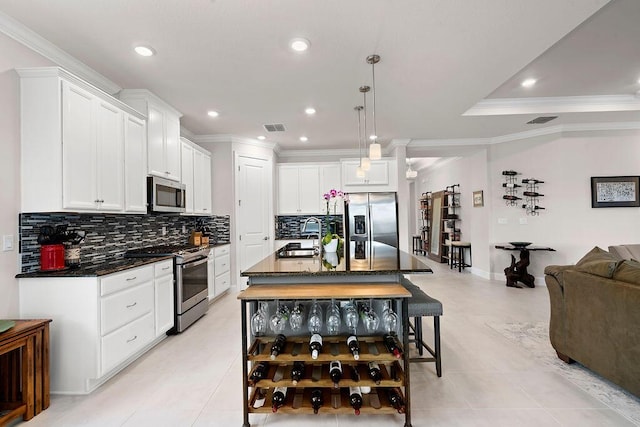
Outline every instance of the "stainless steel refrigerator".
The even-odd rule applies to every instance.
[[[395,264],[398,257],[398,219],[397,196],[395,192],[387,192],[385,193],[348,193],[348,200],[345,204],[345,236],[347,253],[345,255],[348,269],[353,270],[378,269],[383,267],[382,263],[386,264],[391,262]]]

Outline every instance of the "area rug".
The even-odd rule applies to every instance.
[[[640,426],[640,399],[636,397],[577,363],[567,364],[558,359],[556,354],[549,341],[548,328],[548,323],[506,323],[502,324],[488,323],[487,325],[511,341],[515,342],[541,363],[558,372],[571,382],[632,422]]]

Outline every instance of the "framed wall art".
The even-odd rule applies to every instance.
[[[474,191],[473,194],[473,206],[476,207],[481,207],[484,205],[483,196],[483,192],[484,191],[480,190],[478,191]]]
[[[608,177],[591,177],[591,188],[592,208],[615,207],[640,207],[640,176],[610,176]]]

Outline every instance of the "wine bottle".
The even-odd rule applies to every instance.
[[[529,184],[539,184],[544,183],[544,181],[528,178],[530,179],[524,179],[523,178],[522,183]]]
[[[404,401],[402,397],[396,389],[390,388],[385,390],[387,390],[387,395],[388,399],[392,406],[396,409],[398,413],[405,413],[405,406]]]
[[[521,185],[513,183],[503,183],[502,186],[508,188],[518,188],[522,187]]]
[[[287,391],[287,387],[276,387],[274,390],[272,397],[272,411],[275,413],[282,406],[283,406],[286,396]]]
[[[502,171],[502,175],[511,176],[517,175],[517,172],[513,170],[504,170],[506,171]]]
[[[341,362],[336,360],[337,361],[334,361],[330,362],[329,369],[329,373],[330,377],[334,383],[334,385],[337,389],[339,387],[338,384],[342,377],[342,367]]]
[[[537,192],[528,191],[524,191],[523,194],[524,196],[531,197],[541,197],[545,195]]]
[[[527,209],[532,211],[539,210],[543,210],[546,208],[536,205],[523,204],[522,207],[522,208]]]
[[[361,387],[349,387],[349,397],[351,406],[353,407],[356,415],[360,415],[360,409],[362,406],[363,401],[362,394],[360,388]]]
[[[249,383],[253,386],[259,381],[265,378],[268,372],[269,368],[269,364],[266,362],[259,362],[255,367],[253,371],[250,376]]]
[[[282,334],[278,334],[272,344],[271,349],[271,357],[270,355],[271,360],[275,360],[275,359],[284,349],[284,347],[286,343],[286,337]]]
[[[510,195],[503,195],[502,198],[506,200],[510,200],[514,201],[518,200],[522,200],[522,198],[516,196]]]
[[[396,337],[392,334],[384,334],[383,339],[384,343],[389,352],[393,354],[396,358],[400,359],[402,355],[402,351],[400,346],[396,339]]]
[[[304,362],[300,361],[295,361],[293,364],[291,371],[291,375],[292,383],[293,385],[297,385],[297,384],[304,375],[305,370],[305,366]]]
[[[319,354],[322,350],[322,339],[321,335],[316,333],[312,335],[310,341],[309,346],[309,350],[311,354],[313,360],[317,359]]]
[[[379,367],[378,363],[372,361],[368,363],[369,375],[372,380],[377,384],[380,384],[382,377],[381,371]]]
[[[323,404],[324,403],[322,391],[320,388],[314,388],[311,392],[310,401],[314,411],[314,414],[317,414],[319,409]]]
[[[359,353],[360,349],[359,347],[359,343],[356,336],[352,335],[347,338],[347,345],[350,350],[353,354],[354,360],[359,360]]]

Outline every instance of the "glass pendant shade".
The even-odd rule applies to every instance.
[[[367,157],[363,157],[362,159],[361,157],[361,162],[360,166],[363,171],[369,171],[371,166],[370,159]]]
[[[377,160],[381,159],[381,146],[379,143],[375,142],[369,145],[369,158],[372,160]]]
[[[365,172],[361,166],[358,166],[356,170],[356,176],[359,178],[364,178],[365,176]]]

